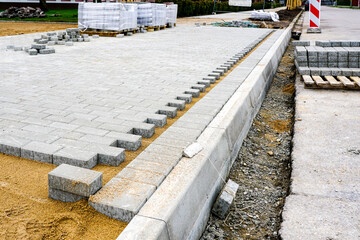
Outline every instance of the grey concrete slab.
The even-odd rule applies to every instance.
[[[48,175],[48,183],[50,188],[57,189],[66,192],[78,195],[85,197],[89,197],[91,195],[95,194],[102,186],[102,173],[100,172],[73,166],[67,164],[63,164],[52,170]]]

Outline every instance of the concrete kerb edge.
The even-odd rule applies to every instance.
[[[268,88],[275,73],[279,62],[291,37],[291,30],[295,22],[301,14],[299,14],[286,30],[282,34],[271,48],[261,60],[244,82],[252,82],[246,86],[251,87],[250,91],[245,89],[248,93],[243,101],[237,101],[246,93],[241,86],[234,94],[210,124],[199,137],[198,141],[205,143],[207,140],[217,144],[211,144],[193,158],[182,158],[179,163],[142,208],[138,214],[128,225],[118,238],[118,240],[129,239],[140,239],[139,236],[152,236],[146,239],[199,239],[206,226],[207,221],[211,211],[211,207],[224,183],[226,178],[251,125],[253,119],[260,108]],[[236,116],[245,107],[248,113],[245,122],[237,133],[238,138],[234,141],[229,135],[229,128],[234,127]],[[191,195],[194,191],[194,186],[205,184],[200,182],[208,181],[208,174],[200,174],[206,170],[214,170],[212,177],[214,180],[205,188],[206,194],[199,194],[195,197]],[[256,88],[260,89],[260,94],[256,97],[254,106],[247,104],[251,97],[251,92]],[[214,165],[210,159],[214,155],[218,155],[222,157],[219,168],[215,169]],[[172,188],[175,182],[183,181],[185,185],[179,192]],[[144,223],[150,219],[159,223],[159,228],[154,228]],[[229,148],[224,152],[219,150],[215,145],[229,145]],[[191,212],[190,214],[186,214],[179,216],[179,212]],[[197,166],[193,167],[192,159],[197,161]],[[218,122],[217,127],[214,128],[213,122]],[[189,172],[189,165],[192,165],[191,171]],[[271,73],[266,76],[264,72]],[[169,200],[169,195],[171,195],[172,200]],[[160,198],[164,201],[159,202]]]

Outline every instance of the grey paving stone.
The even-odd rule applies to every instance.
[[[332,75],[335,76],[341,76],[342,74],[342,70],[339,68],[332,68],[331,71],[332,71]]]
[[[291,43],[295,46],[310,46],[310,41],[294,41]]]
[[[153,124],[157,127],[162,127],[166,125],[167,121],[167,116],[162,114],[155,114],[147,113],[143,115],[146,116],[146,122],[152,124]]]
[[[185,101],[183,100],[179,100],[173,99],[175,100],[172,100],[168,102],[168,106],[172,107],[176,107],[179,110],[183,110],[185,107]]]
[[[94,194],[102,187],[103,173],[95,171],[65,164],[61,164],[61,165],[51,171],[48,175],[48,183],[50,188],[57,189],[66,192],[78,195],[85,197],[89,197],[89,196]]]
[[[205,85],[206,88],[210,87],[211,82],[209,81],[211,80],[201,80],[197,82],[198,84]]]
[[[213,73],[208,74],[208,76],[213,77],[214,77],[218,80],[220,78],[221,74],[216,72],[211,72]]]
[[[105,136],[111,137],[117,139],[117,147],[119,147],[123,148],[127,150],[135,151],[139,148],[141,147],[142,141],[142,137],[137,135],[123,133],[119,132],[111,131]]]
[[[22,147],[31,141],[19,137],[15,137],[10,135],[0,135],[0,152],[5,154],[12,155],[19,157],[21,156],[21,147]]]
[[[171,165],[157,163],[153,162],[145,161],[141,159],[135,158],[132,162],[127,165],[127,168],[131,168],[140,170],[152,172],[161,174],[167,176],[173,168],[173,166]],[[157,154],[159,154],[158,151]]]
[[[222,190],[215,202],[212,211],[212,213],[219,217],[221,219],[225,219],[225,218],[227,214],[236,195],[237,190],[239,186],[238,184],[229,179],[228,181]]]
[[[83,148],[82,150],[89,150],[89,151],[97,153],[97,159],[98,159],[97,163],[100,164],[112,166],[119,166],[125,159],[125,149],[117,147],[107,146],[105,145],[91,144]]]
[[[141,170],[130,168],[125,168],[119,172],[115,177],[116,178],[121,178],[137,182],[142,183],[153,185],[157,187],[160,185],[165,178],[165,175],[163,175],[159,173],[152,172]]]
[[[177,99],[182,100],[183,100],[187,103],[191,103],[192,101],[192,95],[190,94],[178,94],[177,97]]]
[[[60,201],[65,202],[75,202],[79,201],[83,199],[85,199],[87,198],[76,194],[74,194],[56,189],[49,187],[48,192],[48,194],[49,198]]]
[[[118,146],[117,141],[115,138],[107,136],[100,136],[88,134],[85,135],[79,138],[80,141],[92,143],[96,143],[101,145],[114,146]]]
[[[89,202],[90,206],[91,206],[101,213],[106,215],[112,218],[123,221],[128,222],[135,216],[146,201],[151,195],[155,190],[155,186],[153,185],[130,181],[122,178],[113,178],[94,196],[90,197]]]
[[[177,107],[165,106],[161,107],[158,108],[160,109],[156,112],[159,114],[163,114],[169,117],[169,118],[173,118],[176,117],[177,113]]]
[[[45,49],[46,47],[46,45],[44,44],[32,44],[31,47],[33,49],[42,50],[40,49]]]
[[[38,161],[52,164],[53,162],[53,154],[62,148],[62,146],[40,142],[33,141],[21,147],[21,157]]]
[[[206,85],[202,84],[195,84],[191,86],[191,88],[200,90],[200,92],[205,92],[206,88]]]
[[[154,135],[155,131],[155,125],[153,124],[137,122],[126,122],[126,121],[122,124],[134,127],[132,133],[136,135],[139,135],[145,138],[149,138]]]
[[[64,147],[64,148],[60,150],[53,154],[53,164],[57,165],[66,164],[90,169],[97,165],[98,158],[98,154],[94,152],[86,151],[84,151],[79,149],[68,147]]]
[[[143,152],[139,154],[136,158],[136,159],[149,162],[150,164],[155,163],[156,163],[169,166],[174,167],[179,160],[180,160],[182,156],[171,156],[163,154],[159,154],[156,152],[149,152],[143,151]],[[162,143],[157,143],[160,144]]]
[[[200,94],[200,90],[198,89],[188,89],[187,91],[186,89],[184,93],[187,94],[191,94],[193,98],[194,97],[199,97]]]

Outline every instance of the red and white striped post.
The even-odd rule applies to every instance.
[[[310,0],[309,19],[310,23],[309,26],[310,26],[307,31],[307,32],[312,33],[321,33],[320,24],[320,16],[321,0]]]

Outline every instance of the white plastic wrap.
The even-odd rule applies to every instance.
[[[177,16],[178,6],[177,4],[173,4],[171,5],[167,5],[166,8],[166,23],[176,23]]]
[[[254,10],[251,14],[250,18],[252,19],[261,20],[271,20],[276,22],[279,21],[279,17],[277,13],[273,12],[265,12],[261,10],[260,11],[256,11]]]
[[[166,6],[167,5],[163,4],[152,3],[152,10],[153,22],[152,26],[162,26],[166,25]]]
[[[144,4],[138,4],[138,9],[137,24],[139,25],[148,26],[152,26],[153,24],[153,14],[152,7],[151,3],[146,3]]]
[[[79,3],[78,20],[78,25],[80,29],[94,29],[111,30],[118,31],[130,29],[133,29],[137,27],[137,5],[133,4],[113,3]]]

